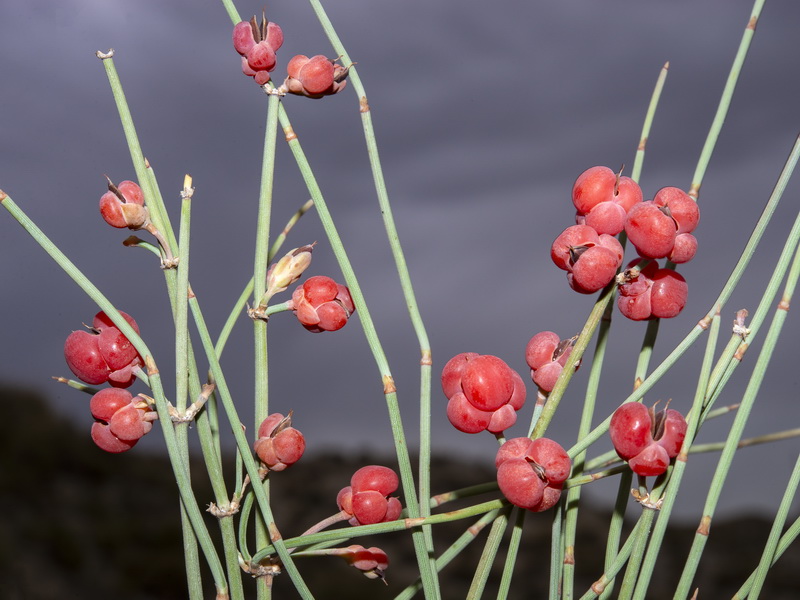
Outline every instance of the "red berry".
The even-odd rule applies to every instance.
[[[541,502],[546,485],[542,479],[531,466],[529,462],[522,458],[513,458],[503,462],[497,469],[497,479],[500,490],[509,502],[519,507],[532,510]]]
[[[274,52],[277,52],[283,44],[284,38],[281,27],[273,22],[269,22],[267,23],[265,40],[272,48]]]
[[[555,332],[545,331],[536,334],[530,339],[526,347],[526,361],[531,370],[532,379],[542,391],[548,393],[552,390],[572,351],[574,339],[561,340]],[[575,365],[576,370],[580,365]]]
[[[95,422],[92,426],[91,431],[91,438],[98,447],[107,452],[112,453],[119,453],[124,452],[132,448],[138,440],[134,441],[123,441],[112,434],[107,424],[103,424],[99,422]]]
[[[448,419],[455,428],[465,433],[478,433],[487,429],[491,421],[493,413],[477,409],[468,401],[463,393],[460,392],[450,397],[447,405],[446,412]]]
[[[284,470],[299,460],[303,455],[305,448],[305,440],[302,433],[291,426],[291,415],[285,418],[281,413],[273,413],[263,420],[258,431],[258,438],[254,444],[254,450],[261,461],[272,471],[280,471]]]
[[[461,391],[461,379],[463,372],[469,361],[479,356],[479,354],[472,352],[461,353],[455,356],[446,363],[442,371],[441,380],[444,395],[448,398]]]
[[[276,54],[272,47],[265,41],[261,41],[253,46],[247,53],[246,56],[249,67],[255,71],[272,71],[276,64]]]
[[[143,362],[139,354],[127,338],[118,330],[104,313],[100,312],[94,318],[92,331],[74,331],[68,336],[64,347],[65,359],[71,371],[81,380],[90,384],[99,384],[107,382],[116,387],[129,387],[135,379],[133,369],[141,366]],[[138,327],[132,317],[120,311],[121,315],[130,323],[134,330],[138,333]]]
[[[148,222],[148,213],[144,205],[144,197],[141,189],[134,181],[123,181],[117,187],[109,182],[109,190],[101,196],[99,204],[100,213],[104,220],[113,227],[120,228],[127,227],[134,230],[142,228]]]
[[[234,26],[232,38],[234,47],[239,54],[243,56],[247,54],[247,52],[255,46],[256,42],[254,35],[253,27],[249,21],[241,21]]]
[[[677,316],[685,306],[688,295],[688,286],[684,278],[678,273],[670,269],[663,268],[657,270],[653,277],[653,283],[650,294],[651,312],[654,318],[671,318]]]
[[[620,176],[607,167],[597,166],[586,170],[578,177],[573,186],[572,197],[580,222],[592,227],[599,233],[616,235],[622,231],[627,212],[636,204],[642,201],[642,192],[637,183],[628,177]]]
[[[664,187],[656,193],[653,199],[654,204],[667,209],[672,219],[674,219],[677,229],[677,233],[690,233],[696,228],[700,217],[698,205],[687,193],[680,189],[675,187]]]
[[[399,517],[402,507],[397,497],[386,497],[397,489],[399,482],[396,474],[390,468],[374,465],[363,467],[356,472],[351,479],[351,485],[344,488],[337,494],[337,504],[341,510],[352,516],[349,522],[353,525],[360,525],[371,524],[395,520]]]
[[[352,545],[342,549],[339,554],[353,567],[363,572],[365,576],[372,579],[377,578],[383,579],[385,570],[388,568],[389,560],[385,552],[376,547],[365,548],[359,545]]]
[[[699,221],[699,209],[695,201],[679,188],[665,187],[658,191],[652,201],[642,203],[630,211],[625,222],[625,230],[631,242],[636,248],[640,256],[647,258],[658,258],[667,257],[677,263],[684,263],[692,259],[697,249],[697,240],[689,234],[695,229]]]
[[[625,283],[619,285],[618,307],[623,315],[633,320],[644,320],[654,318],[671,318],[677,316],[685,306],[688,295],[688,286],[684,278],[678,273],[673,270],[664,268],[659,269],[656,262],[650,262],[635,276],[629,276]],[[636,259],[628,265],[628,270],[639,265],[640,260]]]
[[[622,263],[623,250],[618,240],[610,235],[597,233],[593,228],[586,225],[574,225],[566,229],[556,238],[551,247],[551,259],[561,269],[567,271],[569,285],[578,292],[588,294],[600,290],[613,280],[617,270]]]
[[[602,246],[595,246],[586,249],[575,263],[572,270],[567,276],[570,287],[579,293],[590,294],[602,289],[612,281],[621,263],[619,253]]]
[[[681,233],[676,236],[674,245],[672,250],[668,257],[673,263],[680,264],[688,262],[693,258],[697,250],[697,240],[694,235],[687,233]]]
[[[683,416],[676,410],[666,409],[655,414],[654,407],[649,409],[638,403],[628,403],[619,407],[612,416],[609,431],[613,445],[620,458],[627,461],[634,472],[643,476],[655,476],[665,472],[671,459],[678,455],[686,434],[687,424]]]
[[[235,25],[232,37],[234,48],[242,57],[242,70],[245,75],[253,77],[258,85],[265,85],[270,79],[270,72],[274,69],[276,62],[276,53],[283,43],[284,38],[281,28],[276,24],[265,19],[260,22],[254,17],[249,21],[243,21]]]
[[[447,415],[451,423],[459,430],[466,433],[477,433],[484,430],[488,430],[493,433],[499,433],[516,423],[516,413],[524,404],[526,397],[526,390],[521,377],[503,361],[495,356],[472,353],[462,353],[452,358],[445,366],[441,376],[443,391],[448,398]]]
[[[468,401],[479,410],[494,411],[508,402],[514,390],[514,382],[511,369],[506,363],[497,357],[489,355],[484,355],[471,360],[464,371],[461,382],[464,394]]]
[[[677,227],[675,221],[660,207],[651,201],[638,204],[628,213],[624,227],[629,240],[635,247],[640,256],[653,259],[666,257],[672,251],[677,233]]]
[[[531,439],[527,438],[514,438],[505,442],[496,455],[495,464],[498,471],[497,479],[501,491],[512,504],[537,512],[549,509],[558,501],[563,483],[568,478],[571,468],[571,462],[565,450],[554,441],[546,438]]]
[[[399,483],[398,477],[394,471],[387,467],[375,465],[360,468],[355,472],[351,478],[351,485],[355,493],[366,490],[375,490],[386,496],[397,490]]]
[[[349,69],[343,67],[332,60],[322,55],[316,55],[310,58],[305,55],[296,55],[289,62],[287,66],[288,76],[285,82],[286,90],[291,93],[316,98],[337,93],[346,86],[345,78]]]
[[[106,388],[95,394],[90,401],[90,410],[96,421],[93,425],[91,433],[93,441],[102,449],[112,453],[124,452],[134,446],[138,440],[152,429],[152,411],[145,403],[138,401],[126,390],[115,388]]]
[[[348,288],[325,276],[316,276],[310,278],[304,283],[296,288],[292,296],[293,309],[298,319],[305,328],[312,332],[335,331],[342,328],[355,310]]]

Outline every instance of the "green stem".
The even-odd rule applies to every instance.
[[[768,572],[775,559],[778,545],[783,527],[785,523],[800,482],[800,456],[799,454],[789,479],[766,543],[753,579],[752,587],[749,593],[750,598],[758,598],[760,594]]]
[[[637,521],[628,538],[621,549],[616,555],[612,563],[606,567],[605,571],[601,577],[593,583],[590,589],[582,596],[580,600],[590,600],[597,597],[601,594],[605,597],[610,588],[608,586],[612,583],[619,572],[626,563],[633,549],[635,541],[639,539],[639,530],[643,525],[641,519]]]
[[[753,6],[752,11],[743,35],[719,102],[717,110],[699,159],[693,178],[689,194],[696,199],[699,194],[699,190],[728,111],[739,76],[752,40],[761,11],[766,0],[756,0]]]
[[[175,350],[176,364],[175,375],[176,389],[174,401],[178,415],[184,414],[187,405],[189,376],[188,369],[188,282],[190,247],[191,201],[191,179],[187,176],[182,196],[179,249],[180,258],[176,272],[175,286],[176,290],[173,308],[175,329]],[[193,600],[202,600],[203,594],[197,540],[191,527],[188,514],[182,502],[180,506],[189,597]],[[188,444],[188,422],[173,424],[182,460],[186,466],[190,464]],[[164,422],[161,426],[170,426],[171,422]]]
[[[372,121],[372,115],[365,91],[356,68],[319,0],[308,0],[335,51],[346,66],[350,66],[348,77],[358,99],[361,119],[375,188],[382,218],[410,318],[418,340],[420,355],[420,404],[419,408],[420,430],[419,457],[419,515],[424,516],[430,515],[426,500],[430,495],[430,449],[431,379],[432,354],[429,340],[418,305],[391,208],[386,184],[381,165],[379,151]],[[433,561],[433,548],[432,531],[426,527],[423,531],[428,561]],[[438,585],[435,581],[435,569],[422,569],[430,579],[426,586],[426,594],[435,591],[438,598]],[[423,554],[418,552],[418,560],[424,560]]]
[[[150,218],[156,229],[166,234],[167,239],[171,245],[170,251],[174,253],[177,249],[174,233],[171,228],[160,192],[154,184],[154,179],[149,171],[148,164],[143,154],[136,132],[131,113],[114,64],[113,58],[99,56],[102,60],[116,105],[139,184],[143,191]]]
[[[394,380],[389,369],[388,362],[360,287],[329,210],[300,144],[283,109],[280,118],[288,142],[316,208],[334,254],[341,269],[357,311],[368,344],[378,367],[382,383],[392,431],[406,506],[412,516],[419,516],[419,504],[399,407]],[[424,532],[420,530],[412,532],[412,539],[428,597],[432,600],[438,597],[438,589],[428,553]]]
[[[648,106],[640,138],[631,173],[631,178],[638,182],[640,178],[646,147],[655,114],[668,73],[669,65],[667,61],[661,69]]]
[[[800,534],[800,518],[799,516],[781,537],[778,544],[771,562],[770,566],[774,565],[775,563],[795,541]],[[754,571],[747,580],[732,598],[732,600],[741,600],[749,595],[755,576]]]
[[[600,384],[600,380],[607,347],[611,322],[611,309],[613,305],[608,303],[599,327],[598,335],[587,386],[578,433],[578,441],[590,431]],[[564,537],[565,554],[563,562],[562,591],[562,598],[567,599],[573,598],[575,562],[575,542],[577,531],[577,522],[581,492],[581,486],[574,486],[567,491]],[[575,457],[572,470],[573,477],[583,472],[586,458],[586,450]]]
[[[221,356],[231,332],[237,320],[247,304],[247,301],[253,293],[254,287],[254,279],[251,277],[235,303],[218,337],[215,347],[217,355]],[[276,238],[270,249],[267,262],[269,263],[277,254],[289,233],[302,216],[313,207],[313,200],[307,200],[289,220],[282,231]]]
[[[553,389],[550,393],[530,437],[535,439],[543,436],[558,407],[561,399],[575,371],[571,366],[579,362],[602,319],[606,307],[613,297],[616,283],[612,282],[602,292],[594,306],[576,342],[570,355],[570,362],[561,372]]]
[[[424,518],[409,518],[396,520],[373,525],[365,525],[329,530],[282,540],[283,544],[288,548],[306,547],[321,543],[334,542],[341,542],[364,536],[381,534],[418,528],[425,524],[437,524],[455,521],[487,513],[496,509],[502,509],[510,506],[507,501],[498,499],[473,505],[466,508],[439,514],[435,514]],[[259,561],[276,552],[274,544],[259,550],[253,557],[252,561]]]
[[[268,267],[269,241],[269,231],[271,219],[278,116],[278,110],[281,98],[277,95],[269,95],[265,132],[259,200],[254,265],[253,308],[258,305],[266,290],[266,279]],[[268,357],[267,320],[253,318],[255,376],[254,397],[254,432],[258,430],[260,423],[269,415],[268,390]],[[268,524],[257,515],[255,522],[256,546],[261,547],[269,543]],[[271,580],[261,576],[258,580],[257,597],[262,600],[271,597]],[[262,482],[257,479],[252,480],[253,486],[262,486],[268,498],[270,481],[267,476]]]
[[[603,583],[601,593],[602,598],[609,598],[614,588],[616,573],[621,566],[611,573],[621,553],[619,544],[621,539],[630,492],[632,477],[632,471],[625,465],[626,469],[620,477],[615,505],[609,527],[606,543],[604,566],[604,572],[609,578]],[[632,551],[632,540],[630,540],[629,551]],[[627,560],[629,553],[624,557]]]
[[[467,600],[474,600],[479,599],[482,595],[496,556],[499,546],[508,524],[508,512],[502,512],[496,518],[491,528],[467,594]]]
[[[506,558],[497,596],[497,600],[505,600],[509,594],[514,570],[522,537],[524,523],[526,515],[528,511],[515,507],[514,512],[516,516],[509,543]]]
[[[175,431],[171,424],[167,401],[162,388],[159,375],[150,351],[142,339],[107,298],[100,291],[27,216],[5,193],[0,190],[0,202],[28,233],[73,281],[83,290],[112,321],[119,330],[134,346],[139,354],[145,358],[151,387],[155,396],[156,406],[170,461],[178,486],[181,498],[212,573],[218,593],[227,595],[228,587],[222,567],[196,502],[188,476],[188,465],[182,460]]]
[[[772,300],[773,289],[783,278],[790,255],[787,250],[794,250],[794,256],[783,295],[774,315],[752,374],[735,417],[712,480],[704,508],[701,522],[695,537],[676,592],[676,597],[687,594],[695,574],[710,531],[711,522],[737,446],[763,380],[788,311],[791,297],[800,274],[800,215],[799,213],[763,298],[757,310],[756,315],[767,309]]]
[[[267,524],[274,524],[268,497],[263,486],[255,484],[261,480],[258,468],[246,437],[232,397],[219,361],[214,349],[213,343],[201,311],[197,298],[190,291],[190,308],[219,393],[220,399],[231,427],[237,447],[247,473],[254,484],[252,488],[255,494],[262,517]],[[272,538],[272,548],[278,555],[300,596],[305,599],[314,597],[303,580],[276,529]]]
[[[688,427],[681,450],[674,463],[664,495],[659,518],[653,530],[644,561],[641,568],[635,590],[635,598],[645,598],[652,574],[655,568],[666,530],[678,493],[679,488],[687,462],[689,450],[701,424],[700,415],[707,390],[719,333],[720,319],[718,313],[712,321],[692,407],[688,414]]]
[[[490,523],[495,521],[501,510],[507,510],[507,507],[503,509],[499,508],[488,512],[463,532],[455,542],[443,552],[435,561],[435,567],[437,572],[441,572],[461,551],[474,541],[484,528]],[[419,577],[414,583],[410,585],[394,598],[396,600],[411,600],[422,587],[422,582]]]
[[[643,397],[677,361],[707,328],[713,316],[722,309],[741,278],[752,257],[781,198],[800,156],[800,136],[795,142],[774,188],[744,249],[718,297],[707,314],[672,351],[662,362],[623,403],[637,401]],[[574,456],[592,444],[607,431],[610,420],[610,415],[588,435],[569,450],[570,456]]]

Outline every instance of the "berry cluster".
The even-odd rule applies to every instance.
[[[303,434],[298,430],[292,427],[291,413],[286,418],[280,413],[274,413],[265,418],[260,425],[257,433],[258,437],[254,444],[254,451],[264,465],[271,471],[283,471],[301,458],[305,449],[305,440]]]
[[[531,370],[531,378],[543,393],[551,392],[561,372],[566,365],[573,348],[575,338],[561,340],[557,334],[551,331],[544,331],[534,335],[529,341],[526,348],[526,361]],[[574,366],[575,370],[579,367],[579,363]]]
[[[287,92],[314,98],[335,94],[342,90],[346,84],[346,79],[349,69],[322,55],[317,55],[310,58],[305,55],[296,55],[289,62],[287,66],[288,76],[284,83]]]
[[[509,439],[498,450],[495,461],[499,488],[509,502],[517,506],[536,512],[547,510],[556,504],[560,497],[563,484],[569,476],[571,468],[571,461],[565,450],[556,442],[547,438],[532,439],[525,437]]]
[[[72,332],[65,341],[64,353],[67,364],[75,376],[86,383],[95,385],[108,382],[113,386],[123,388],[129,387],[135,379],[134,371],[143,365],[142,358],[131,343],[119,330],[104,312],[100,312],[95,315],[89,331],[80,330]],[[124,312],[119,312],[138,334],[139,330],[134,319]]]
[[[624,274],[624,280],[619,286],[618,290],[617,305],[621,313],[628,318],[634,320],[644,320],[654,318],[671,318],[677,316],[685,306],[688,295],[688,286],[684,278],[674,270],[667,268],[659,268],[655,261],[650,261],[642,268],[637,268],[643,259],[636,259],[629,264]]]
[[[247,76],[253,77],[257,85],[264,86],[269,82],[277,61],[276,53],[283,43],[284,39],[282,29],[262,15],[260,24],[255,16],[249,21],[242,21],[234,26],[232,37],[235,50],[241,55],[242,72]],[[336,94],[346,87],[346,78],[350,69],[323,55],[308,56],[300,54],[293,57],[287,65],[288,76],[277,91],[282,94],[288,93],[315,98]]]
[[[128,450],[136,444],[138,440],[150,431],[152,427],[152,422],[157,416],[150,405],[145,401],[133,396],[126,389],[112,388],[104,388],[92,396],[90,403],[90,411],[96,421],[91,427],[91,437],[97,446],[109,453],[120,453]]]
[[[128,228],[134,230],[142,228],[149,220],[148,212],[144,205],[144,195],[139,185],[132,181],[126,180],[116,186],[109,180],[108,191],[101,196],[99,203],[99,209],[104,220],[110,225],[116,228]]]
[[[260,24],[255,16],[249,21],[243,21],[234,26],[233,33],[233,46],[242,57],[241,61],[243,73],[247,76],[253,77],[256,83],[262,86],[270,81],[270,73],[276,66],[276,53],[283,43],[283,33],[279,26],[263,17]]]
[[[663,258],[676,263],[684,263],[694,258],[698,242],[692,233],[699,222],[699,207],[686,192],[674,187],[665,187],[658,191],[652,201],[644,201],[640,187],[631,179],[602,166],[594,166],[583,172],[573,184],[572,198],[576,211],[576,225],[566,228],[551,245],[551,258],[557,267],[567,272],[568,284],[576,291],[587,294],[599,291],[613,281],[623,261],[623,248],[615,237],[624,230],[640,257],[652,261]],[[621,282],[617,303],[623,315],[634,320],[675,317],[683,308],[687,299],[688,288],[684,279],[672,269],[659,267],[655,261],[636,269],[637,260],[629,265]]]
[[[65,340],[64,355],[68,366],[78,379],[89,384],[100,384],[108,382],[113,387],[101,390],[94,394],[90,402],[90,411],[96,421],[91,430],[91,436],[96,445],[107,452],[118,453],[131,449],[138,440],[151,430],[153,421],[157,416],[148,403],[132,395],[126,390],[136,378],[135,373],[143,364],[142,358],[131,343],[112,322],[104,312],[95,314],[90,331],[73,331]],[[134,319],[124,312],[119,312],[138,334],[139,329]]]
[[[656,476],[664,473],[670,462],[679,452],[687,431],[687,424],[681,413],[672,409],[665,409],[656,413],[653,406],[649,409],[640,403],[627,403],[619,407],[612,416],[609,430],[612,442],[617,453],[622,459],[627,461],[632,471],[642,476]]]
[[[658,191],[652,201],[642,202],[630,211],[625,222],[625,229],[627,236],[641,257],[653,259],[666,258],[675,263],[685,263],[693,258],[697,249],[697,240],[691,233],[696,227],[700,218],[698,206],[684,191],[674,187],[665,187]]]
[[[609,167],[596,166],[586,170],[578,177],[573,186],[572,197],[576,212],[576,223],[586,225],[592,228],[599,234],[617,235],[623,230],[627,214],[636,205],[642,201],[643,197],[641,189],[637,183],[628,177],[613,172]]]
[[[624,254],[620,242],[613,236],[605,233],[600,234],[590,226],[578,224],[567,228],[556,238],[551,247],[551,257],[556,266],[566,271],[570,287],[579,293],[590,294],[602,289],[612,281],[622,263]]]
[[[348,288],[325,276],[315,276],[310,278],[294,290],[291,301],[291,307],[301,324],[308,330],[312,332],[335,331],[344,327],[350,317],[356,310]]]
[[[351,479],[351,485],[341,489],[337,496],[337,504],[341,511],[350,516],[349,522],[352,526],[373,524],[396,520],[400,514],[402,509],[399,498],[388,496],[399,487],[399,480],[395,472],[391,468],[374,465],[369,465],[361,468],[355,472]]]
[[[389,564],[389,559],[385,552],[377,547],[366,548],[360,545],[352,545],[345,548],[337,549],[336,554],[342,557],[348,564],[361,571],[368,579],[384,579],[386,570]]]
[[[485,355],[470,352],[456,355],[444,367],[441,377],[442,387],[445,395],[448,399],[447,416],[453,426],[460,431],[467,433],[476,433],[486,430],[497,434],[512,426],[516,421],[516,412],[523,407],[526,397],[526,389],[521,377],[502,360],[495,356]]]

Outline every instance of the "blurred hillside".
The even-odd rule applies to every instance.
[[[87,599],[154,600],[186,597],[176,486],[166,459],[134,451],[113,457],[95,448],[86,432],[51,413],[43,399],[22,389],[0,388],[0,403],[7,421],[0,442],[0,581],[3,599],[15,600]],[[335,495],[356,468],[371,463],[394,465],[386,456],[308,456],[292,469],[276,475],[272,488],[276,518],[285,536],[295,535],[336,510]],[[389,554],[388,585],[366,579],[338,558],[299,558],[298,566],[318,599],[391,599],[416,576],[410,537],[405,532],[362,540],[365,546],[378,545]],[[771,523],[751,516],[715,524],[699,572],[700,598],[726,598],[732,595],[757,562]],[[515,598],[546,598],[550,521],[546,515],[529,515],[514,581]],[[582,507],[576,561],[579,590],[585,590],[600,574],[608,514]],[[693,535],[693,527],[670,528],[648,598],[669,598]],[[793,546],[773,568],[762,596],[772,599],[797,598],[800,587],[800,545]],[[451,458],[438,458],[431,471],[437,493],[491,479],[494,473]],[[456,600],[465,596],[487,532],[442,573],[445,598]],[[436,527],[437,550],[442,550],[472,521],[463,521]],[[193,473],[200,505],[206,505],[213,499],[199,464]],[[288,577],[276,578],[276,598],[295,598]],[[491,575],[486,597],[494,596],[502,561]],[[208,527],[216,534],[214,519],[208,515]],[[213,597],[213,586],[207,585],[207,597]]]

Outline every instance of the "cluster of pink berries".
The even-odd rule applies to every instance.
[[[99,206],[101,215],[108,224],[116,228],[128,228],[134,230],[142,228],[148,221],[149,216],[144,204],[144,195],[139,185],[132,181],[126,180],[116,186],[109,180],[108,186],[109,190],[101,196]]]
[[[90,411],[96,422],[92,425],[91,432],[92,439],[99,448],[111,453],[119,453],[129,450],[146,434],[152,429],[152,421],[157,418],[155,411],[146,401],[134,396],[126,390],[112,387],[103,389],[93,395],[90,401]]]
[[[683,443],[687,429],[687,423],[681,413],[672,409],[665,409],[656,413],[653,406],[649,409],[640,403],[626,403],[619,407],[612,416],[609,429],[611,440],[618,455],[628,463],[633,472],[642,476],[655,476],[663,474],[669,465],[671,459],[677,456]]]
[[[257,434],[257,439],[254,444],[254,451],[264,465],[271,471],[283,471],[301,458],[305,450],[305,439],[302,433],[292,426],[291,412],[287,417],[280,413],[274,413],[265,418],[260,425]]]
[[[270,72],[275,68],[277,60],[276,53],[283,43],[283,34],[281,28],[273,22],[268,21],[264,16],[259,24],[255,16],[249,21],[242,21],[233,28],[233,45],[237,52],[241,55],[242,71],[247,76],[253,77],[257,84],[262,86],[270,81]]]
[[[348,564],[361,571],[367,578],[374,579],[384,579],[386,570],[389,564],[389,559],[385,552],[377,547],[366,548],[360,545],[352,545],[344,548],[338,549],[335,553],[343,558]]]
[[[526,389],[521,377],[502,360],[495,356],[469,352],[456,355],[444,367],[441,377],[442,387],[445,395],[448,399],[447,416],[453,426],[460,431],[467,433],[477,433],[485,430],[498,434],[510,427],[516,422],[516,412],[523,407],[526,397]]]
[[[356,310],[348,288],[325,276],[315,276],[310,278],[294,290],[291,301],[291,307],[301,324],[308,330],[316,333],[324,331],[335,331],[344,327],[350,317]]]
[[[563,484],[569,476],[571,468],[571,461],[565,450],[556,442],[547,438],[538,438],[534,440],[527,437],[518,437],[507,441],[499,448],[495,461],[499,488],[509,502],[517,506],[536,512],[547,510],[556,504],[560,498]]]
[[[95,385],[108,382],[112,387],[95,393],[90,402],[90,410],[96,421],[91,430],[92,439],[101,449],[114,453],[127,451],[152,428],[151,422],[157,417],[148,403],[132,395],[124,389],[130,386],[136,378],[135,372],[142,367],[143,360],[135,348],[103,311],[95,315],[91,329],[74,331],[67,337],[64,347],[64,353],[67,364],[76,377],[85,383]],[[127,314],[119,312],[138,334],[139,329],[134,319]]]
[[[446,363],[441,374],[442,389],[448,399],[447,416],[453,426],[464,433],[477,433],[485,430],[498,435],[516,423],[516,412],[523,407],[526,397],[526,388],[520,375],[497,357],[469,352],[458,354]],[[498,484],[502,493],[513,504],[537,512],[546,510],[554,505],[560,497],[562,486],[570,473],[571,461],[561,446],[549,439],[514,438],[505,442],[496,456]],[[533,361],[532,374],[536,382],[536,371],[541,370],[544,385],[549,392],[558,375],[565,365],[571,351],[571,340],[561,341],[553,332],[541,332],[529,342],[529,364]]]
[[[541,391],[545,393],[551,392],[559,376],[566,365],[571,354],[575,338],[562,340],[557,334],[551,331],[544,331],[534,335],[529,341],[526,348],[526,361],[531,370],[531,378]],[[573,367],[578,368],[579,364]]]
[[[283,32],[279,26],[263,17],[260,24],[255,16],[250,20],[238,23],[233,30],[233,45],[242,58],[242,69],[244,74],[253,78],[258,85],[263,86],[269,82],[277,61],[276,54],[283,43]],[[310,58],[303,54],[292,57],[287,66],[288,76],[278,91],[315,98],[337,93],[345,87],[349,69],[322,55],[317,55]]]
[[[386,466],[370,465],[358,469],[351,478],[350,486],[342,488],[337,496],[337,504],[340,510],[348,516],[350,524],[354,526],[374,524],[396,520],[400,515],[402,507],[398,498],[389,496],[399,487],[399,480],[395,472]]]
[[[567,272],[568,284],[578,292],[588,294],[598,291],[613,281],[623,261],[623,248],[615,236],[624,230],[640,257],[649,261],[642,269],[638,268],[639,260],[629,263],[619,287],[618,306],[623,315],[634,320],[675,317],[683,308],[689,291],[684,278],[672,269],[658,268],[657,259],[664,258],[675,263],[686,263],[694,257],[698,242],[692,233],[699,222],[699,210],[696,203],[683,191],[674,187],[661,188],[651,201],[644,201],[640,187],[631,179],[615,173],[607,167],[598,166],[585,170],[573,184],[572,197],[576,212],[576,225],[566,228],[551,245],[551,257],[556,266]]]
[[[120,331],[103,311],[95,315],[90,329],[74,331],[66,338],[64,349],[65,359],[70,369],[80,380],[93,385],[108,383],[113,386],[123,388],[129,387],[135,379],[134,370],[141,367],[144,362],[133,345]],[[138,334],[140,330],[134,319],[124,312],[119,312]]]

